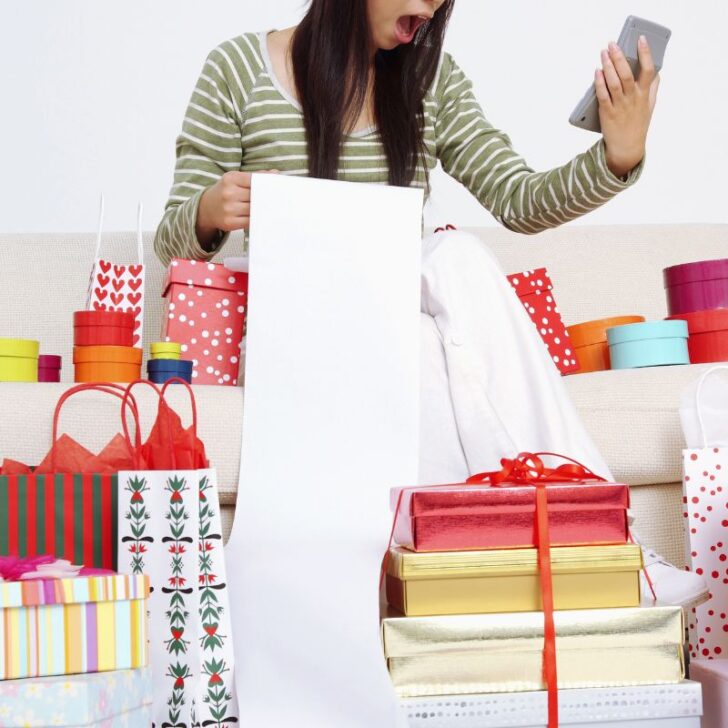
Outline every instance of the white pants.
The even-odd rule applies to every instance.
[[[560,375],[530,318],[510,285],[495,256],[479,238],[465,232],[449,231],[429,235],[423,242],[421,318],[422,360],[421,430],[419,483],[424,484],[456,483],[475,473],[500,469],[500,457],[513,457],[523,451],[535,452],[548,451],[573,457],[601,476],[612,480],[611,472],[581,422]]]

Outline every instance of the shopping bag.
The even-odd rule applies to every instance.
[[[135,317],[134,325],[133,346],[137,347],[141,345],[143,334],[143,327],[145,271],[143,261],[142,216],[142,203],[138,205],[137,226],[137,248],[138,260],[136,264],[120,264],[101,257],[102,236],[104,212],[104,199],[102,195],[100,203],[99,222],[96,250],[88,287],[86,306],[87,310],[100,310],[133,312]]]
[[[709,428],[706,413],[708,405],[715,410],[715,399],[705,397],[709,383],[715,388],[714,374],[722,370],[728,371],[728,366],[719,366],[708,370],[701,378],[694,392],[694,406],[681,409],[683,425],[688,446],[683,452],[684,514],[688,532],[688,562],[695,572],[703,576],[707,582],[711,597],[706,603],[692,609],[688,619],[689,633],[689,646],[691,657],[711,659],[728,656],[728,514],[728,447],[723,445],[725,428],[728,424],[728,408],[722,414],[722,428]],[[724,385],[728,391],[728,379]],[[716,417],[710,422],[718,422]]]
[[[152,384],[159,396],[159,407],[155,424],[147,441],[142,446],[144,461],[150,469],[120,472],[119,539],[119,569],[123,572],[149,574],[152,590],[149,603],[150,621],[150,660],[153,667],[155,686],[154,720],[156,725],[184,728],[195,725],[231,726],[237,723],[237,708],[233,687],[233,654],[216,470],[210,467],[197,432],[196,408],[192,388],[176,378],[160,389]],[[192,398],[192,427],[185,429],[165,398],[166,387],[174,381],[185,384]]]
[[[101,391],[120,398],[124,388],[109,384],[82,384],[67,390],[60,398],[55,408],[51,449],[38,467],[32,468],[16,461],[6,461],[0,472],[0,556],[28,557],[50,555],[90,567],[116,570],[117,560],[117,471],[120,466],[127,468],[141,463],[134,453],[140,446],[129,448],[127,444],[128,437],[117,436],[96,456],[67,435],[59,435],[59,419],[63,405],[69,398],[82,391]],[[130,401],[129,407],[135,422],[135,443],[139,438],[136,402]]]

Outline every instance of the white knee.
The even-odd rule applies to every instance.
[[[423,273],[437,275],[438,271],[452,270],[463,273],[470,272],[477,270],[480,276],[486,274],[497,275],[503,277],[504,273],[496,256],[487,244],[477,236],[468,232],[455,230],[435,233],[426,237],[423,241]]]

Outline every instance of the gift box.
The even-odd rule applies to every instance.
[[[56,383],[60,382],[62,363],[62,357],[55,355],[40,355],[38,361],[38,381],[45,383]]]
[[[105,728],[143,728],[151,725],[152,682],[150,668],[146,668],[80,675],[44,677],[0,682],[0,725],[4,728],[41,728],[56,726],[67,728],[99,726]]]
[[[135,318],[132,312],[121,311],[93,310],[91,311],[79,311],[74,313],[74,346],[78,347],[97,346],[133,347]]]
[[[386,584],[386,591],[389,604],[407,616],[415,616],[536,611],[543,609],[537,550],[531,549],[422,553],[396,548],[390,551]],[[557,547],[550,551],[553,580],[554,607],[560,610],[640,606],[639,572],[642,567],[642,553],[639,545],[625,544],[614,546]]]
[[[702,728],[726,728],[728,724],[728,659],[697,659],[690,662],[690,678],[702,684],[703,692],[704,712]]]
[[[644,316],[620,316],[585,322],[571,326],[567,328],[572,342],[581,373],[609,370],[611,366],[607,336],[607,329],[628,324],[645,322]]]
[[[0,382],[38,382],[38,362],[40,345],[38,341],[0,338]]]
[[[0,680],[51,675],[100,672],[141,667],[147,664],[146,600],[149,594],[149,580],[144,576],[112,575],[43,580],[0,582],[0,653],[5,657],[0,662]]]
[[[545,267],[530,271],[526,271],[508,276],[509,281],[538,330],[552,359],[562,374],[569,374],[579,371],[579,365],[574,353],[571,341],[554,299],[552,282]]]
[[[700,728],[700,718],[702,711],[701,687],[698,683],[686,680],[678,684],[634,687],[564,690],[559,693],[559,724],[573,728]],[[540,692],[490,694],[405,699],[400,702],[411,728],[546,728],[546,693]],[[728,722],[719,725],[724,728]]]
[[[151,360],[181,360],[181,344],[174,342],[153,342],[150,347]]]
[[[657,366],[684,365],[690,363],[688,348],[688,327],[686,321],[655,321],[625,325],[608,329],[607,334],[609,344],[611,365],[612,369],[639,368]]]
[[[186,359],[190,359],[194,362],[193,379],[195,384],[237,385],[247,300],[248,273],[232,272],[221,265],[190,260],[172,259],[164,285],[163,296],[167,299],[163,336],[166,341],[179,342]]]
[[[543,675],[544,615],[539,612],[522,613],[419,617],[385,616],[382,623],[382,638],[389,672],[398,695],[402,697],[533,691],[544,689]],[[678,607],[558,611],[554,613],[559,689],[679,683],[684,677],[683,648],[684,631],[682,609]]]
[[[147,363],[147,371],[149,380],[156,384],[163,384],[170,379],[175,378],[180,378],[189,383],[192,383],[193,362],[188,360],[172,359],[150,359]]]
[[[108,382],[129,383],[141,378],[141,368],[143,352],[141,348],[118,346],[83,346],[74,348],[75,382]]]
[[[663,272],[669,315],[674,315],[721,308],[728,308],[728,258],[715,260],[695,262],[668,267]]]
[[[683,320],[687,323],[689,335],[688,346],[690,362],[694,364],[728,361],[728,308],[681,314],[670,317],[669,320]]]
[[[391,497],[392,510],[396,508],[403,489],[394,535],[397,544],[414,551],[451,551],[520,548],[536,547],[534,526],[535,506],[535,487],[508,486],[493,487],[461,484],[433,487],[393,489]],[[627,509],[629,505],[629,489],[625,484],[591,482],[583,484],[567,484],[551,483],[547,486],[549,522],[552,546],[604,545],[625,543],[628,539]]]

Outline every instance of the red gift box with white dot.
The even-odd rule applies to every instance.
[[[579,372],[579,366],[567,331],[554,298],[552,282],[545,267],[510,275],[508,279],[540,334],[553,361],[562,375]]]
[[[162,335],[163,340],[180,343],[182,347],[182,359],[193,361],[192,384],[237,385],[240,366],[241,345],[244,332],[247,304],[248,274],[230,271],[222,265],[191,260],[173,259],[169,267],[162,294],[166,301],[166,307]]]

